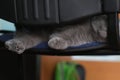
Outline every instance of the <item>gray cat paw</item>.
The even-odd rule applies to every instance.
[[[57,49],[62,50],[67,48],[68,46],[67,42],[63,39],[58,37],[53,37],[55,38],[50,39],[48,43],[49,47],[54,48],[52,49]]]
[[[23,53],[25,50],[25,48],[22,42],[18,40],[14,39],[10,40],[9,40],[5,42],[5,45],[8,49],[9,50],[16,52],[19,54]]]

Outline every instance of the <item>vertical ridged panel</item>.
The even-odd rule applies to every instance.
[[[49,24],[53,23],[52,24],[57,22],[57,24],[59,20],[58,17],[58,0],[16,0],[16,4],[17,2],[16,6],[18,21],[18,23],[23,24]]]
[[[45,17],[46,19],[50,19],[50,1],[48,0],[44,0],[45,2],[44,1],[45,7],[44,5],[45,13]]]
[[[27,19],[28,19],[28,1],[27,0],[23,0],[24,10],[24,18]]]
[[[38,0],[34,0],[34,13],[35,19],[39,19],[39,12],[38,9],[39,11],[38,7],[39,8],[38,4]]]

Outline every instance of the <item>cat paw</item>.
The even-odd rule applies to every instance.
[[[7,42],[6,40],[5,45],[8,49],[9,50],[16,52],[19,54],[23,53],[25,50],[25,48],[22,42],[18,40],[14,39],[8,41]]]
[[[50,39],[48,43],[49,47],[54,48],[52,49],[57,49],[62,50],[67,48],[68,46],[67,42],[63,39],[58,37],[53,37],[55,38]]]

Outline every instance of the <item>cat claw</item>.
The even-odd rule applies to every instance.
[[[68,47],[67,43],[64,39],[57,37],[53,37],[55,38],[50,39],[48,43],[49,47],[53,48],[54,49],[63,50],[67,48]]]
[[[5,42],[5,46],[8,50],[18,53],[16,54],[20,54],[24,52],[25,48],[21,41],[15,40],[10,40]]]

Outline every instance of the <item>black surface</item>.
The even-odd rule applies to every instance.
[[[1,48],[0,51],[0,80],[40,80],[40,56],[38,55],[27,55],[29,54],[25,55],[17,55],[16,53],[8,51],[7,49],[3,48]],[[0,46],[2,46],[1,44]]]
[[[68,22],[69,21],[78,19],[83,17],[92,15],[96,14],[101,13],[101,0],[90,0],[92,1],[84,0],[16,0],[17,5],[16,10],[17,8],[17,20],[18,22],[16,23],[23,24],[51,24],[60,23],[66,21]]]
[[[32,24],[36,25],[39,24],[37,25],[45,24],[43,25],[50,24],[55,24],[63,22],[68,22],[73,20],[77,20],[83,17],[84,17],[101,13],[107,13],[116,12],[120,12],[120,0],[1,0],[0,5],[0,18],[2,18],[6,20],[21,24],[28,24],[32,25]]]
[[[12,21],[19,24],[32,24],[36,25],[47,24],[55,24],[66,21],[68,22],[72,20],[80,19],[81,17],[93,15],[99,13],[101,13],[101,0],[70,0],[1,0],[0,4],[0,8],[1,14],[0,12],[0,17],[7,20]]]
[[[0,18],[2,18],[9,21],[14,22],[16,22],[16,15],[14,14],[16,14],[14,1],[16,0],[0,0]]]
[[[70,21],[82,18],[83,17],[84,17],[97,14],[100,13],[101,13],[102,9],[101,11],[102,7],[101,9],[102,5],[101,7],[101,0],[59,0],[59,10],[60,22]]]
[[[27,51],[27,53],[32,52],[34,52],[34,54],[32,53],[30,54],[36,55],[40,54],[41,55],[47,55],[51,56],[49,55],[54,56],[69,56],[80,55],[78,56],[83,55],[89,56],[92,55],[119,55],[120,53],[120,51],[118,50],[107,48],[98,48],[100,49],[96,49],[86,50],[81,51],[78,49],[69,51],[65,51],[53,50],[35,50],[31,49],[24,52],[26,53]]]
[[[16,23],[23,24],[47,24],[54,23],[58,23],[58,4],[57,0],[16,0],[17,8],[16,6],[17,10],[17,15],[18,19],[17,17],[18,22]]]
[[[112,14],[108,14],[108,43],[111,48],[116,50],[120,49],[119,46],[120,46],[119,42],[120,40],[119,35],[120,37],[119,32],[119,21],[118,16],[119,18],[118,13],[110,13]]]
[[[108,13],[113,12],[119,12],[120,10],[120,0],[102,0],[103,2],[103,8],[104,6],[103,11]]]
[[[18,58],[19,59],[18,55],[10,53],[9,51],[5,50],[0,50],[0,80],[21,80],[21,76],[20,71],[19,62]]]
[[[23,72],[24,80],[40,80],[40,56],[38,55],[32,55],[28,53],[29,54],[26,54],[22,55],[23,69],[24,74]]]

